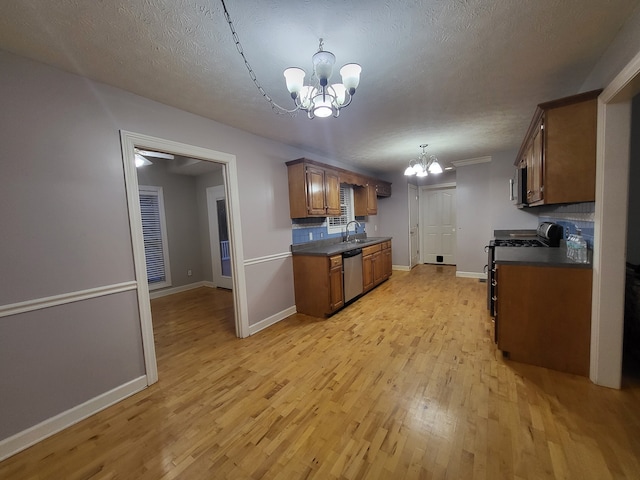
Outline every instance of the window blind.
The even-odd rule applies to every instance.
[[[163,230],[164,226],[164,213],[161,207],[161,190],[149,189],[141,187],[139,194],[143,233],[147,276],[149,285],[155,285],[168,282],[167,269],[168,260],[166,257],[166,246],[164,240]]]
[[[328,217],[329,227],[338,229],[347,225],[348,222],[354,219],[352,200],[353,199],[351,187],[341,185],[340,190],[340,216],[332,217]]]

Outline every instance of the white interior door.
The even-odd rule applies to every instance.
[[[211,248],[213,279],[214,284],[219,287],[231,290],[233,284],[231,270],[230,245],[228,231],[225,187],[223,185],[206,188],[209,225],[209,233]]]
[[[419,263],[420,260],[419,247],[419,192],[417,186],[409,184],[408,189],[409,219],[410,252],[410,268],[412,268]]]
[[[421,204],[422,254],[422,262],[427,263],[456,265],[456,191],[454,186],[445,188],[423,188],[420,196]]]

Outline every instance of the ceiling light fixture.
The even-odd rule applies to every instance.
[[[324,41],[320,38],[318,51],[312,56],[313,72],[310,78],[312,85],[304,85],[304,80],[306,73],[303,69],[296,67],[287,68],[284,73],[287,88],[293,100],[297,110],[303,110],[307,112],[309,118],[334,116],[338,117],[341,109],[349,105],[359,84],[361,69],[360,65],[353,63],[344,65],[340,70],[343,83],[329,84],[335,62],[335,56],[330,52],[323,50]]]
[[[404,173],[407,176],[415,175],[418,177],[426,177],[429,173],[436,174],[442,173],[443,170],[437,159],[434,155],[427,156],[426,150],[427,144],[421,144],[422,151],[417,160],[411,160],[407,168]]]
[[[265,91],[257,79],[256,75],[247,59],[232,21],[224,0],[221,0],[225,18],[232,34],[233,40],[255,86],[276,113],[295,116],[299,110],[306,111],[309,118],[334,116],[338,117],[340,110],[349,105],[359,83],[361,69],[360,65],[354,63],[344,65],[341,69],[342,83],[328,84],[330,79],[335,61],[335,57],[332,53],[323,50],[323,39],[321,38],[318,52],[312,56],[313,66],[313,72],[310,78],[313,84],[304,86],[304,78],[306,73],[303,69],[295,67],[287,68],[284,72],[287,87],[295,105],[294,109],[287,109],[277,104]]]

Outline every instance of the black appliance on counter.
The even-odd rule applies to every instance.
[[[558,247],[563,235],[563,230],[562,226],[551,222],[542,222],[536,230],[516,230],[510,231],[506,230],[494,232],[494,237],[484,249],[488,254],[488,262],[485,268],[487,275],[487,306],[492,317],[496,318],[495,303],[495,288],[496,284],[495,275],[495,248],[524,248],[547,247]],[[497,336],[497,327],[494,331]]]

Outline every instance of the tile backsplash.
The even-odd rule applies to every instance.
[[[540,209],[538,218],[539,222],[550,221],[562,225],[564,230],[563,234],[563,238],[567,238],[567,230],[569,234],[577,233],[580,228],[583,237],[586,241],[590,249],[593,249],[594,235],[594,222],[595,202],[586,202],[584,203],[562,205],[553,205],[538,207]]]
[[[302,218],[292,220],[292,244],[297,245],[314,241],[332,238],[339,238],[343,236],[344,232],[344,227],[341,233],[328,233],[328,222],[326,218]],[[366,225],[362,220],[358,220],[362,226],[358,227],[354,224],[349,227],[352,234],[355,226],[356,233],[364,233]]]

